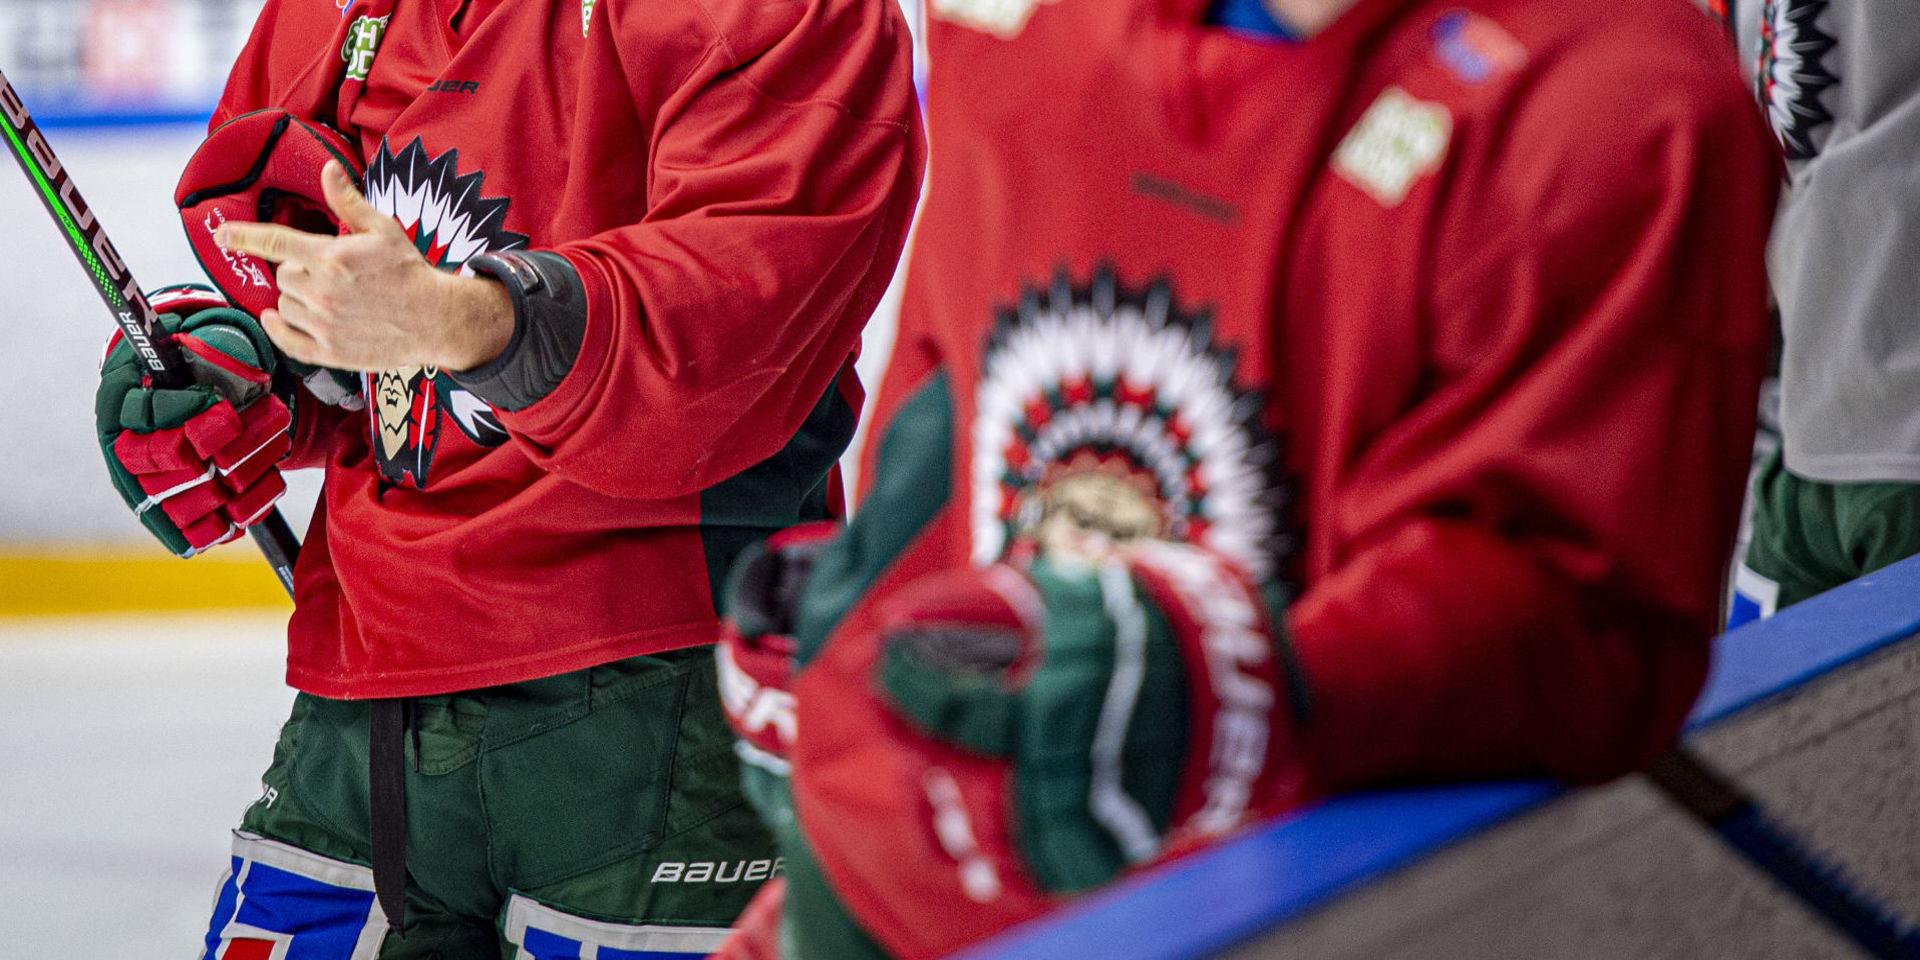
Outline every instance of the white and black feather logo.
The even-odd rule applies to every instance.
[[[1074,285],[1063,271],[1048,286],[1025,289],[1018,302],[1001,310],[986,350],[972,428],[972,558],[983,565],[1026,550],[1048,553],[1098,551],[1110,544],[1143,538],[1191,543],[1216,551],[1259,580],[1284,575],[1294,543],[1284,521],[1289,488],[1281,473],[1279,440],[1263,426],[1264,396],[1237,384],[1238,350],[1215,343],[1211,313],[1181,311],[1168,281],[1128,290],[1110,268],[1100,268],[1087,286]]]
[[[1823,101],[1823,94],[1838,81],[1825,62],[1836,41],[1817,24],[1829,0],[1766,0],[1763,8],[1757,77],[1759,96],[1768,113],[1770,122],[1789,159],[1802,161],[1817,156],[1834,116]]]
[[[457,149],[431,158],[418,137],[396,154],[384,143],[369,165],[365,180],[365,196],[374,207],[396,219],[427,261],[442,270],[467,272],[466,263],[484,253],[525,248],[529,237],[504,229],[510,200],[483,196],[484,174],[459,172]],[[416,367],[367,375],[366,385],[372,422],[374,457],[384,478],[393,483],[407,482],[424,489],[440,441],[442,421],[450,419],[468,439],[483,447],[500,446],[509,438],[496,413],[484,402],[433,368]]]

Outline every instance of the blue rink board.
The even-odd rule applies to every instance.
[[[1159,869],[961,955],[963,960],[1187,960],[1208,957],[1302,916],[1341,894],[1545,803],[1562,789],[1542,781],[1446,787],[1348,796],[1253,831],[1219,847]],[[1708,726],[1920,632],[1920,558],[1909,560],[1717,638],[1713,671],[1689,721],[1689,730]]]

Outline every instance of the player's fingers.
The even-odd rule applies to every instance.
[[[275,224],[241,223],[230,222],[222,225],[215,231],[215,243],[228,251],[253,255],[274,263],[282,263],[292,260],[314,262],[335,239],[316,234],[311,234]]]
[[[272,472],[233,496],[225,505],[225,514],[238,526],[246,527],[258,522],[286,491],[285,480],[279,472]]]
[[[275,282],[282,297],[307,301],[306,288],[312,281],[311,273],[304,264],[297,262],[286,262],[278,265],[275,269]]]
[[[281,351],[297,360],[307,363],[325,366],[326,362],[320,342],[309,332],[288,322],[285,311],[296,311],[301,308],[292,302],[283,299],[280,309],[269,308],[261,313],[260,320],[263,328],[274,343]]]
[[[354,183],[351,176],[338,161],[329,160],[323,169],[322,182],[326,201],[335,215],[352,233],[370,235],[397,228],[397,224],[370,204]]]

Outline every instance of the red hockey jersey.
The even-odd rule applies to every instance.
[[[1583,780],[1619,774],[1668,745],[1701,684],[1740,502],[1768,333],[1762,258],[1775,189],[1770,147],[1719,26],[1686,0],[1361,0],[1322,32],[1298,43],[1269,42],[1202,25],[1206,0],[943,0],[929,8],[928,122],[934,166],[910,269],[903,330],[878,402],[878,452],[910,395],[944,371],[956,411],[945,563],[985,562],[1074,531],[1192,540],[1297,593],[1287,616],[1308,697],[1304,732],[1316,778],[1329,789],[1401,779],[1539,771]]]
[[[587,310],[584,341],[572,369],[550,394],[517,413],[493,409],[438,370],[413,369],[368,376],[368,415],[308,417],[300,447],[327,468],[323,501],[296,572],[297,603],[290,627],[289,683],[318,695],[355,698],[423,695],[526,679],[715,639],[714,575],[746,541],[833,510],[829,470],[850,436],[861,393],[850,366],[862,327],[889,281],[916,201],[923,160],[906,28],[894,5],[866,0],[671,0],[643,5],[540,0],[268,0],[213,121],[273,105],[340,128],[364,150],[368,198],[407,227],[426,257],[450,270],[483,253],[524,248],[559,252],[579,275]]]

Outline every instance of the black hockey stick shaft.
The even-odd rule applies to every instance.
[[[58,159],[4,72],[0,72],[0,129],[13,156],[89,278],[93,286],[156,385],[176,389],[192,383],[192,375],[179,348],[162,327],[158,317],[93,211],[78,191],[70,173]],[[251,527],[252,536],[290,596],[293,592],[292,571],[301,545],[277,508]]]
[[[1717,833],[1723,841],[1872,956],[1881,960],[1920,960],[1920,932],[1897,919],[1860,890],[1840,869],[1826,862],[1770,816],[1731,779],[1688,750],[1679,747],[1648,768],[1648,777],[1671,799]]]

